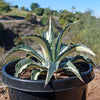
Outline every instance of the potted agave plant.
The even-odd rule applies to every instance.
[[[67,25],[62,29],[58,35],[57,39],[55,41],[52,28],[52,24],[51,20],[52,18],[50,17],[49,27],[49,31],[45,33],[44,31],[42,35],[43,36],[33,35],[28,35],[21,38],[23,39],[30,38],[37,41],[40,44],[42,51],[36,50],[28,46],[22,45],[17,46],[11,49],[6,56],[6,57],[13,53],[14,52],[21,51],[25,51],[26,53],[26,57],[22,59],[17,60],[10,62],[3,67],[2,72],[2,81],[8,85],[9,94],[11,100],[86,100],[86,96],[87,86],[90,81],[94,78],[94,74],[93,69],[94,63],[87,57],[81,54],[73,57],[68,56],[73,52],[85,52],[95,56],[95,54],[90,49],[83,45],[79,44],[73,44],[71,43],[67,45],[66,44],[62,44],[62,40],[64,33],[65,30],[75,23],[79,22],[77,21],[76,21]],[[20,77],[25,74],[27,71],[30,72],[29,78],[28,76],[26,80]]]

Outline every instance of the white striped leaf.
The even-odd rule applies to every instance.
[[[48,40],[51,45],[52,40],[53,42],[54,36],[52,28],[52,24],[51,17],[50,15],[49,27],[49,33]]]
[[[46,39],[46,33],[44,31],[42,34],[42,37]]]
[[[31,38],[39,43],[42,49],[43,53],[45,57],[46,58],[44,59],[49,58],[51,62],[52,60],[52,56],[50,47],[48,41],[44,38],[40,36],[34,35],[28,35],[24,38]]]
[[[17,46],[13,48],[7,53],[6,57],[13,53],[15,53],[19,51],[23,51],[29,54],[37,59],[41,62],[45,62],[45,59],[38,54],[35,50],[28,46],[18,45],[20,46]]]
[[[53,31],[52,26],[51,16],[50,15],[49,28],[49,40],[48,40],[50,44],[51,48],[52,56],[53,60],[55,60],[55,40]]]
[[[46,78],[45,83],[45,88],[46,86],[52,77],[54,73],[58,68],[59,64],[59,62],[56,63],[50,62],[49,66],[48,64],[48,69]]]
[[[46,71],[42,71],[38,69],[33,69],[31,73],[31,80],[38,80],[39,76],[42,75],[46,75]]]
[[[47,70],[47,68],[42,66],[43,65],[41,65],[37,63],[33,60],[31,59],[26,58],[21,60],[15,65],[15,72],[16,70],[15,77],[19,77],[18,76],[24,69],[31,68],[38,68],[42,70]]]
[[[40,70],[38,69],[33,69],[31,73],[31,80],[38,80],[38,78],[40,74]]]
[[[49,31],[48,31],[45,33],[46,37],[46,38],[48,41],[49,42],[52,54],[53,61],[55,58],[55,41],[54,34],[52,28],[52,24],[51,17],[50,15],[49,27]]]
[[[54,61],[60,61],[70,54],[70,53],[75,52],[80,52],[78,51],[83,52],[85,52],[95,56],[95,55],[92,50],[91,50],[85,46],[80,44],[77,44],[70,46],[68,49],[58,56],[58,58]]]
[[[60,55],[69,48],[69,46],[65,44],[61,44],[60,52],[59,55]]]
[[[67,63],[66,61],[66,65],[61,67],[63,69],[65,69],[73,73],[83,82],[84,82],[78,70],[73,64],[73,63],[70,62],[72,61],[68,61]]]
[[[57,57],[60,51],[60,50],[62,39],[64,35],[65,30],[68,29],[69,29],[69,27],[73,24],[79,22],[77,21],[74,22],[69,24],[64,27],[58,35],[56,45],[56,57]]]
[[[78,55],[74,57],[73,56],[72,63],[77,63],[82,62],[90,64],[93,66],[95,66],[95,65],[92,60],[87,57],[86,56],[81,54],[82,55]]]

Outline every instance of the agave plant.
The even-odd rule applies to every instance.
[[[42,75],[46,75],[45,83],[45,87],[47,85],[52,77],[60,71],[66,70],[64,71],[68,72],[69,71],[73,73],[82,81],[83,81],[79,72],[79,71],[74,64],[74,63],[83,62],[93,64],[91,60],[88,58],[82,55],[78,55],[74,57],[72,57],[62,62],[63,59],[67,57],[69,57],[67,56],[73,52],[78,52],[82,51],[83,52],[90,53],[90,54],[95,56],[95,54],[90,49],[83,45],[79,44],[71,44],[65,45],[67,44],[62,44],[62,42],[61,42],[66,29],[67,29],[72,25],[78,22],[79,21],[76,21],[65,26],[66,27],[62,29],[58,35],[57,40],[55,40],[54,35],[52,28],[52,24],[51,20],[52,18],[50,17],[49,27],[49,31],[45,32],[43,32],[42,36],[32,35],[28,35],[23,37],[24,39],[29,38],[30,38],[37,41],[41,47],[42,51],[36,50],[28,46],[20,45],[13,48],[8,52],[7,56],[14,52],[21,51],[25,51],[27,55],[25,58],[20,60],[15,66],[15,77],[19,77],[19,76],[24,70],[29,68],[33,68],[31,74],[31,79],[34,80],[38,80],[38,78]]]

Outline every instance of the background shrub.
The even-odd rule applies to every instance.
[[[38,16],[42,16],[44,12],[44,9],[42,8],[35,8],[34,11]]]
[[[31,13],[30,13],[26,15],[25,20],[33,24],[36,23],[36,16]]]
[[[48,15],[47,17],[46,15],[42,17],[41,20],[41,24],[43,25],[47,25],[49,21],[48,19]]]

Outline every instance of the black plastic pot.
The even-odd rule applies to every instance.
[[[18,60],[11,62],[5,65],[2,70],[2,81],[6,84],[8,85],[9,94],[10,96],[10,100],[86,100],[86,96],[87,88],[88,83],[94,78],[94,72],[92,66],[87,64],[86,66],[88,69],[84,74],[83,72],[82,77],[85,83],[81,82],[76,76],[65,79],[54,80],[50,81],[50,83],[46,86],[48,87],[44,88],[44,82],[46,81],[42,80],[31,80],[15,78],[13,75],[14,75],[15,71],[14,67]]]

